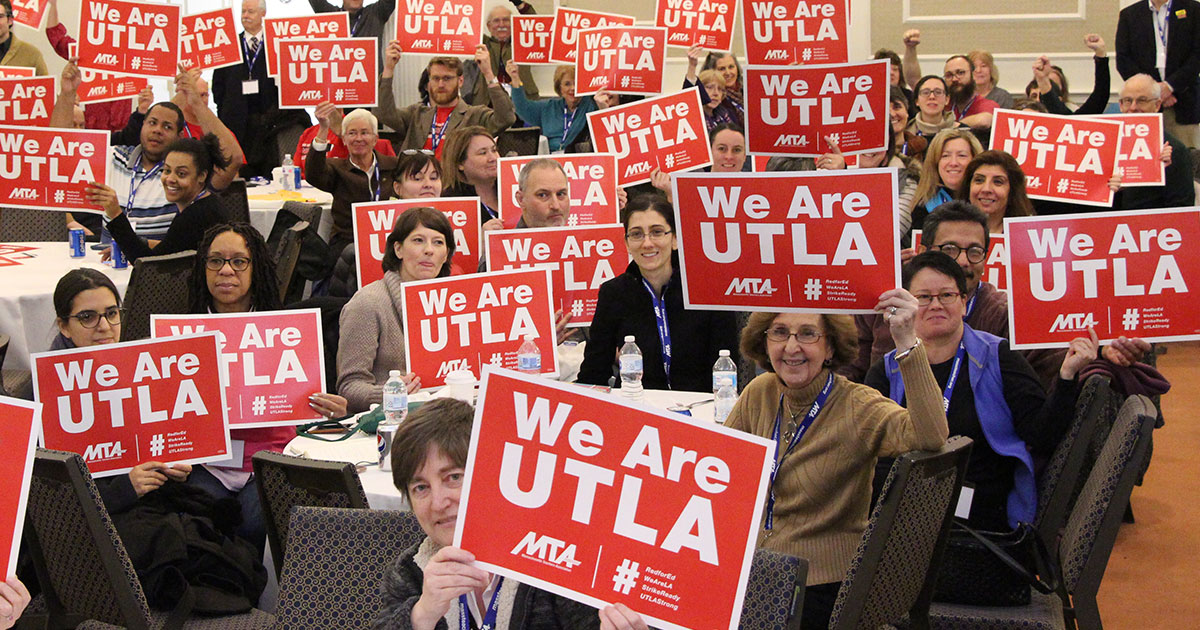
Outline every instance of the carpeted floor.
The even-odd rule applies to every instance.
[[[1135,488],[1131,499],[1136,523],[1124,525],[1119,533],[1099,594],[1099,604],[1105,630],[1200,628],[1200,516],[1200,350],[1200,343],[1170,344],[1169,353],[1160,357],[1158,367],[1172,383],[1172,389],[1162,400],[1165,427],[1155,431],[1153,460],[1143,486]]]

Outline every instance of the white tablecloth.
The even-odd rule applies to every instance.
[[[284,191],[275,185],[261,186],[248,188],[247,192],[251,223],[265,238],[269,236],[277,214],[287,200],[293,200],[320,204],[324,208],[321,223],[318,227],[318,234],[328,240],[332,224],[331,210],[332,195],[311,186],[305,183],[299,191]]]
[[[57,332],[53,302],[53,293],[59,279],[70,270],[82,267],[97,269],[111,278],[123,297],[133,266],[120,270],[115,270],[101,263],[99,252],[85,248],[86,256],[81,259],[69,258],[67,242],[28,242],[9,245],[34,247],[32,251],[1,255],[0,257],[20,264],[0,265],[0,332],[12,337],[3,368],[9,369],[30,369],[29,353],[47,351]]]
[[[379,470],[376,437],[364,433],[340,442],[330,442],[302,437],[294,438],[285,449],[286,454],[326,460],[351,462],[359,465],[359,475],[371,507],[378,509],[410,509],[401,493],[392,483],[392,472]],[[656,390],[645,390],[645,401],[655,408],[666,409],[676,405],[684,405],[701,402],[690,409],[693,418],[712,422],[714,405],[710,402],[714,396],[705,393]],[[619,390],[613,390],[612,395],[619,396]]]

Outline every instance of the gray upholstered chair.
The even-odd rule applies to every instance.
[[[122,321],[121,340],[126,341],[150,338],[150,314],[180,314],[189,312],[189,284],[196,250],[188,250],[166,255],[142,257],[134,263],[123,305],[124,309]]]
[[[295,273],[303,239],[303,235],[309,224],[305,221],[299,221],[285,231],[279,244],[276,254],[276,267],[280,302],[289,303],[288,294],[293,292],[293,283],[298,281],[303,285],[303,279],[297,277]]]
[[[741,630],[799,630],[803,606],[808,564],[806,560],[766,549],[757,549],[754,553],[746,587],[744,603],[739,625]]]
[[[233,180],[227,188],[217,193],[227,211],[229,222],[250,223],[250,216],[246,180],[238,178]]]
[[[370,506],[354,465],[349,463],[316,460],[260,450],[252,456],[252,463],[277,577],[281,573],[287,548],[292,508],[299,506],[366,509]]]
[[[300,506],[292,510],[287,556],[280,575],[280,589],[276,630],[367,628],[381,605],[380,586],[387,567],[406,550],[421,542],[425,536],[413,514],[407,511],[324,508]]]
[[[65,213],[58,211],[8,207],[0,208],[0,234],[5,242],[67,241],[68,237]]]
[[[930,568],[940,559],[963,480],[972,442],[967,437],[953,436],[938,452],[918,451],[907,453],[896,459],[888,476],[855,556],[840,589],[830,621],[830,628],[836,630],[881,628],[907,618],[912,628],[925,628],[934,575]]]

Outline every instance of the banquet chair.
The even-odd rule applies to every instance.
[[[303,291],[294,291],[298,279],[295,272],[300,253],[304,232],[310,224],[306,221],[299,221],[291,226],[282,236],[276,255],[276,268],[280,302],[286,304],[296,300],[289,298],[289,294],[296,293],[297,299]],[[301,288],[304,279],[299,279]]]
[[[839,591],[830,620],[830,629],[837,630],[879,628],[908,618],[910,627],[919,630],[928,628],[927,615],[936,572],[930,569],[939,563],[954,513],[972,444],[969,438],[954,436],[938,451],[915,451],[901,455],[894,463]]]
[[[272,615],[256,609],[244,614],[219,617],[189,618],[185,607],[171,612],[151,610],[133,565],[113,524],[82,458],[76,453],[38,449],[34,463],[27,508],[27,518],[32,560],[45,597],[51,627],[146,630],[174,627],[202,629],[245,629],[270,628],[275,621]]]
[[[218,197],[222,200],[230,222],[250,223],[250,217],[247,193],[247,185],[245,180],[239,178],[233,180],[227,188],[217,193]]]
[[[318,231],[323,212],[322,206],[318,204],[295,201],[285,201],[276,216],[269,235],[267,235],[267,242],[272,251],[277,251],[281,240],[286,230],[299,221],[308,222],[308,227],[304,236],[314,235],[319,238]]]
[[[121,340],[126,341],[145,339],[151,337],[150,314],[181,314],[189,312],[189,283],[196,250],[188,250],[167,255],[143,257],[134,262],[123,305]]]
[[[745,590],[745,599],[738,628],[745,630],[799,630],[800,626],[808,564],[805,559],[761,548],[755,550]]]
[[[515,155],[522,156],[538,155],[541,132],[541,127],[523,127],[525,128],[506,129],[499,134],[496,141],[498,154],[502,157],[507,157]]]
[[[276,610],[277,630],[309,630],[313,628],[367,628],[380,606],[380,585],[386,570],[404,551],[420,543],[426,537],[412,512],[397,510],[363,510],[299,506],[293,509],[287,557],[280,575],[279,603]]]
[[[67,241],[68,235],[65,213],[57,211],[8,207],[0,208],[0,242],[11,242]]]
[[[1102,626],[1096,596],[1138,472],[1138,465],[1144,458],[1156,417],[1156,410],[1148,398],[1138,395],[1127,398],[1100,455],[1091,471],[1068,519],[1058,546],[1059,563],[1065,595],[1044,595],[1034,590],[1030,605],[1013,607],[989,607],[943,604],[933,604],[930,610],[931,627],[937,630],[1058,630],[1077,627],[1081,630],[1101,630]],[[1064,596],[1071,602],[1070,607],[1064,604]]]
[[[297,150],[300,138],[306,130],[306,127],[297,124],[295,125],[289,125],[278,130],[275,136],[275,140],[279,163],[282,164],[285,155],[292,154],[294,159],[297,157],[295,154]]]
[[[316,460],[260,450],[252,456],[254,475],[260,498],[276,575],[280,576],[284,563],[292,508],[298,506],[365,509],[370,506],[354,465],[350,463]]]

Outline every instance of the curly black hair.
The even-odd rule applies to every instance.
[[[245,241],[251,260],[251,308],[256,311],[268,311],[281,309],[282,305],[279,295],[279,286],[276,273],[276,262],[265,241],[258,231],[248,223],[237,222],[215,225],[206,231],[197,249],[190,283],[189,302],[189,311],[198,315],[210,312],[213,306],[212,296],[208,289],[206,269],[206,260],[213,241],[222,233],[233,232],[241,236]]]

